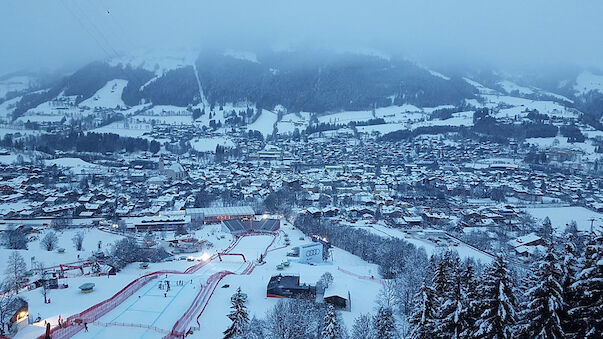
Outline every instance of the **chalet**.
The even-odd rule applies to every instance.
[[[29,313],[28,304],[26,300],[20,297],[12,299],[12,301],[6,305],[6,309],[2,311],[7,311],[5,315],[8,322],[8,333],[12,335],[16,334],[20,330],[28,325],[29,321]]]
[[[412,227],[421,226],[421,225],[423,221],[422,217],[416,216],[403,216],[402,218],[406,223],[408,226]]]
[[[547,243],[542,237],[538,236],[534,233],[531,233],[511,240],[508,243],[515,251],[518,255],[525,256],[529,256],[535,253],[536,251],[545,252]]]
[[[524,200],[534,202],[542,202],[543,196],[543,194],[539,192],[535,191],[529,191],[521,189],[515,189],[514,193],[517,198],[521,200]]]
[[[300,284],[300,277],[297,275],[283,275],[279,274],[271,277],[267,287],[267,297],[282,298],[300,298],[315,299],[316,293],[316,287],[311,285],[304,284]]]
[[[326,289],[323,296],[323,301],[334,306],[334,308],[341,310],[350,311],[351,309],[351,299],[349,290],[343,288],[339,288],[338,284],[330,284]]]

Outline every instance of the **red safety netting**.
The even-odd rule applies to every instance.
[[[185,335],[192,320],[198,312],[199,314],[198,319],[203,312],[205,308],[212,296],[218,284],[225,276],[233,273],[229,271],[220,271],[209,277],[204,287],[199,292],[189,307],[178,321],[174,325],[170,334],[166,335],[164,339],[170,338],[181,337]]]
[[[51,337],[54,339],[70,338],[84,328],[83,323],[91,323],[95,321],[106,314],[131,296],[143,286],[164,272],[154,272],[141,277],[133,281],[127,285],[110,298],[99,303],[77,314],[71,316],[67,318],[61,327],[57,326],[51,329]],[[45,338],[45,334],[38,338],[41,339]]]
[[[175,271],[160,271],[149,273],[131,282],[110,298],[95,305],[77,314],[71,316],[67,318],[61,327],[56,326],[51,329],[51,338],[56,339],[67,339],[72,337],[84,328],[84,323],[93,323],[114,309],[150,281],[163,274],[190,274],[195,272],[217,257],[217,254],[213,254],[210,259],[190,267],[183,272]],[[186,329],[198,311],[197,323],[213,294],[219,282],[226,276],[233,273],[229,271],[221,271],[214,274],[208,278],[206,286],[201,290],[193,301],[191,305],[180,319],[174,325],[171,332],[164,338],[170,338],[178,336],[182,337],[186,333]],[[232,250],[240,241],[244,236],[265,235],[272,235],[275,237],[266,248],[264,252],[264,257],[276,239],[277,232],[249,232],[244,234],[239,235],[222,253],[226,253]],[[256,266],[253,261],[241,274],[250,274]],[[45,334],[38,337],[40,339],[45,339]]]

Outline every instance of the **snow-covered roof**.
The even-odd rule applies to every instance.
[[[192,208],[186,210],[187,214],[198,214],[202,213],[206,217],[210,217],[226,215],[255,215],[254,209],[250,206],[234,206],[230,207],[221,207],[199,208]]]
[[[516,248],[520,246],[524,246],[531,243],[541,240],[542,238],[534,233],[530,233],[530,234],[525,235],[514,239],[509,241],[508,243],[512,246]]]

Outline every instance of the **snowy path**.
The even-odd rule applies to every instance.
[[[192,64],[193,70],[195,74],[196,81],[197,81],[200,98],[200,102],[203,106],[204,107],[209,106],[208,102],[204,94],[204,93],[201,82],[199,77],[199,73],[197,69],[196,64],[194,61]]]

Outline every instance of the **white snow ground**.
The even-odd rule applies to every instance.
[[[224,137],[198,138],[190,141],[191,145],[196,151],[201,152],[215,152],[216,146],[221,145],[227,147],[233,147],[236,145],[231,141],[233,140],[227,139],[225,135]]]
[[[585,71],[578,75],[576,82],[574,86],[574,90],[579,94],[585,94],[593,90],[598,91],[603,94],[603,75],[597,75],[587,71]]]
[[[276,123],[278,118],[277,114],[267,110],[262,110],[262,112],[256,121],[248,126],[248,130],[256,130],[262,133],[263,136],[266,137],[273,133],[274,128],[274,124]]]
[[[548,216],[553,226],[557,233],[561,234],[565,231],[567,227],[572,221],[576,221],[578,230],[583,231],[590,231],[591,219],[593,219],[593,226],[595,230],[603,231],[603,214],[589,210],[583,207],[571,206],[573,207],[555,207],[531,208],[525,209],[527,213],[541,221]]]
[[[103,108],[116,108],[118,107],[123,109],[127,107],[123,101],[122,98],[123,89],[127,86],[128,81],[121,79],[115,79],[109,81],[91,97],[85,100],[78,105],[81,107],[89,107],[94,108],[98,107]]]

